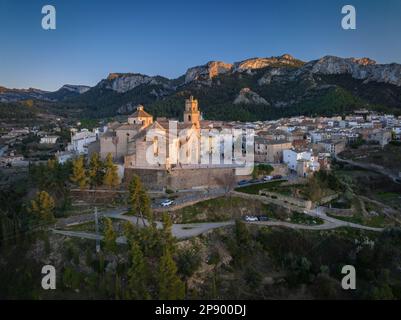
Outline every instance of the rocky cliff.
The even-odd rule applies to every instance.
[[[167,85],[169,81],[168,79],[161,77],[154,77],[136,73],[111,73],[107,78],[101,81],[98,85],[100,87],[118,92],[119,93],[124,93],[129,91],[139,86],[144,85]]]
[[[201,66],[191,67],[193,68],[188,69],[185,75],[185,84],[193,81],[207,81],[212,79],[217,76],[231,71],[233,66],[232,64],[219,61],[211,61],[206,64]]]
[[[0,101],[14,101],[30,99],[61,102],[71,105],[66,109],[73,109],[76,105],[90,116],[101,117],[129,113],[135,105],[142,104],[156,116],[171,116],[177,118],[182,114],[182,107],[185,98],[192,94],[198,98],[206,118],[223,119],[238,119],[255,120],[294,114],[331,114],[361,107],[374,108],[391,112],[401,110],[401,64],[379,64],[368,58],[343,58],[332,56],[326,56],[306,63],[287,54],[275,57],[254,58],[232,63],[213,61],[188,69],[186,73],[177,79],[169,79],[159,76],[150,76],[137,73],[112,73],[92,88],[81,86],[67,85],[55,92],[47,92],[35,89],[21,90],[0,88]]]
[[[370,83],[372,81],[392,84],[397,86],[401,86],[401,64],[376,64],[376,62],[367,58],[358,59],[352,58],[341,58],[333,56],[327,56],[320,59],[321,60],[312,61],[305,65],[299,72],[311,72],[315,74],[335,75],[342,74],[349,74],[355,79],[363,80]]]

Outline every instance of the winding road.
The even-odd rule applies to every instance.
[[[263,226],[283,227],[300,230],[329,230],[344,227],[349,227],[369,231],[379,232],[383,231],[383,228],[375,228],[348,222],[327,216],[319,207],[314,210],[304,211],[307,215],[320,218],[325,222],[319,225],[308,225],[296,224],[283,221],[272,221],[248,222],[248,224]],[[173,236],[180,240],[188,239],[205,233],[211,230],[228,226],[234,225],[235,221],[231,220],[232,221],[209,223],[210,222],[203,223],[173,224],[172,229]],[[103,213],[99,213],[99,216],[129,221],[134,224],[140,226],[146,226],[149,224],[147,220],[134,216],[129,216],[122,214],[127,211],[126,207],[109,211]],[[95,240],[102,240],[103,236],[88,232],[72,231],[53,229],[53,233],[67,236]],[[122,244],[126,243],[126,238],[122,236],[117,238],[117,243]],[[156,223],[157,228],[162,228],[162,223],[158,221]]]

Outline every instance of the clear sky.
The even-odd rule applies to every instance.
[[[64,84],[79,84],[94,85],[111,72],[136,72],[152,75],[157,74],[171,78],[181,76],[188,67],[203,64],[210,60],[233,62],[252,57],[265,57],[288,53],[300,59],[311,60],[328,54],[346,57],[369,57],[381,63],[401,62],[401,0],[275,0],[203,0],[193,1],[163,0],[131,1],[75,0],[0,0],[0,86],[15,88],[33,87],[48,90],[56,90]],[[357,30],[344,31],[341,27],[341,7],[347,4],[355,5],[357,12]],[[48,4],[55,5],[57,12],[57,30],[46,31],[41,28],[42,6]]]

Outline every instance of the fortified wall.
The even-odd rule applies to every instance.
[[[135,174],[139,176],[144,186],[149,190],[163,190],[164,188],[174,190],[181,190],[205,188],[225,187],[227,185],[235,183],[236,179],[235,173],[235,169],[231,168],[209,168],[183,169],[177,168],[169,171],[165,170],[126,168],[124,175],[124,183],[127,184],[132,180],[132,176]]]

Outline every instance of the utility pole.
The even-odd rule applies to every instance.
[[[98,237],[99,226],[98,223],[98,216],[97,207],[95,207],[95,213],[94,211],[95,219],[95,232],[97,237],[96,242],[96,253],[99,253],[100,251],[100,241]]]

